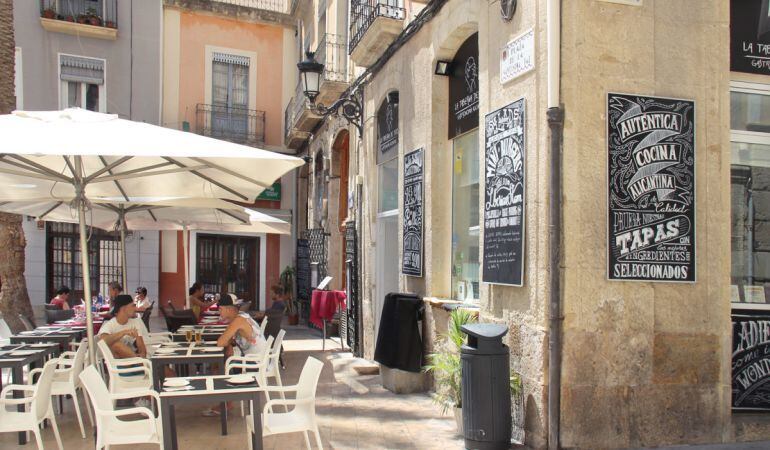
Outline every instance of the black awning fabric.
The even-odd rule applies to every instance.
[[[422,320],[424,312],[424,304],[421,297],[412,294],[396,293],[386,294],[380,321],[374,359],[381,364],[388,367],[413,372],[420,372],[423,365],[423,348],[420,330],[418,322]]]

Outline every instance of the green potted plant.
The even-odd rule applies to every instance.
[[[282,298],[286,305],[286,310],[288,317],[289,324],[294,325],[298,324],[298,305],[294,294],[295,270],[292,266],[286,266],[280,275],[279,280],[279,284],[283,297]]]
[[[101,26],[102,22],[101,16],[100,18],[96,9],[92,7],[89,7],[86,11],[87,19],[88,17],[87,21],[90,25],[97,26]]]
[[[435,403],[441,407],[444,414],[452,407],[457,428],[458,434],[463,434],[462,415],[462,363],[459,349],[466,343],[466,336],[461,329],[463,325],[476,322],[477,318],[476,314],[466,309],[458,308],[451,312],[447,333],[442,336],[437,346],[438,350],[428,355],[428,364],[423,368],[427,372],[433,372],[436,385],[436,392],[432,396]],[[519,374],[513,373],[510,378],[511,395],[518,395],[521,391],[521,380]]]

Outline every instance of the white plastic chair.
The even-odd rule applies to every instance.
[[[26,332],[27,331],[33,331],[34,327],[31,322],[27,317],[22,314],[18,315],[20,321],[24,327]]]
[[[116,359],[112,354],[111,350],[103,340],[99,339],[97,343],[105,362],[109,377],[109,392],[113,394],[129,394],[133,392],[141,392],[141,395],[135,395],[132,397],[140,397],[144,396],[143,392],[152,389],[152,371],[150,363],[147,359],[137,357],[133,358]],[[128,375],[139,372],[142,374]]]
[[[267,382],[264,375],[269,364],[269,357],[274,338],[271,336],[267,338],[267,342],[261,354],[255,355],[232,356],[227,359],[225,366],[225,374],[230,375],[234,369],[245,372],[254,372],[259,386],[266,386]],[[241,400],[241,410],[242,416],[245,415],[244,404]]]
[[[115,400],[132,398],[137,394],[152,397],[155,401],[159,412],[160,404],[158,393],[149,389],[143,392],[137,392],[129,394],[111,394],[107,389],[97,370],[93,366],[89,366],[80,374],[80,378],[92,402],[96,419],[97,436],[96,441],[96,450],[108,448],[112,445],[137,444],[142,444],[146,443],[157,444],[162,448],[162,426],[160,414],[156,417],[150,409],[145,407],[135,407],[116,410],[114,406]],[[144,419],[132,420],[121,420],[120,416],[141,415]]]
[[[51,396],[71,396],[73,401],[81,433],[82,439],[86,438],[77,392],[82,391],[84,387],[79,377],[80,374],[85,367],[85,363],[87,352],[87,340],[82,340],[76,352],[65,351],[59,358],[51,389]],[[93,426],[93,418],[84,393],[85,405],[91,425]],[[35,369],[29,372],[29,380],[31,381],[34,375],[44,369]]]
[[[323,366],[322,362],[312,357],[308,357],[303,368],[297,385],[282,387],[276,386],[263,388],[268,392],[296,392],[296,398],[290,399],[279,399],[269,400],[264,406],[262,413],[263,436],[296,432],[303,432],[307,448],[312,449],[308,433],[309,431],[313,432],[318,448],[323,448],[315,413],[315,403],[317,386]],[[246,418],[247,432],[247,437],[250,447],[253,419],[250,413]],[[279,405],[286,407],[288,412],[277,413],[273,412],[273,407]],[[292,410],[288,411],[289,406],[293,406]]]
[[[145,345],[149,356],[155,355],[156,346],[173,341],[172,334],[169,332],[157,332],[155,333],[149,333],[148,338],[145,342]]]
[[[10,329],[7,323],[0,314],[0,345],[10,345],[10,338],[13,334]]]
[[[268,320],[267,316],[265,316],[260,324],[260,327],[261,333],[264,337],[265,334],[265,331],[267,326]]]
[[[268,387],[270,378],[275,378],[277,386],[283,386],[280,371],[280,359],[282,342],[286,333],[285,330],[281,329],[275,339],[268,356],[268,363],[263,375],[264,385]],[[280,392],[281,398],[285,399],[284,393]]]
[[[54,359],[46,363],[36,384],[32,385],[25,385],[13,384],[5,386],[0,394],[0,432],[19,432],[30,431],[34,434],[39,450],[44,449],[39,427],[47,418],[51,423],[59,449],[63,448],[57,425],[51,404],[51,387],[58,361]],[[32,395],[16,399],[11,397],[14,391],[28,393]],[[14,411],[18,405],[28,405],[23,412]],[[7,410],[9,406],[14,407],[12,411]]]

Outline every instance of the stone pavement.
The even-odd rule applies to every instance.
[[[320,332],[301,327],[287,327],[287,336],[284,342],[286,371],[282,374],[284,385],[294,384],[307,357],[312,356],[324,361],[324,368],[319,382],[316,407],[324,449],[462,449],[462,440],[455,432],[454,418],[443,415],[426,394],[396,395],[382,388],[378,376],[360,376],[351,368],[360,362],[349,353],[341,351],[338,342],[327,339],[326,352],[321,352],[322,339]],[[185,410],[177,410],[179,448],[183,450],[194,449],[208,450],[247,449],[245,425],[237,406],[229,417],[229,435],[221,436],[219,432],[219,418],[200,417],[200,411],[208,405],[193,405]],[[81,439],[71,401],[66,400],[64,416],[57,416],[65,450],[94,449],[93,438]],[[301,433],[264,437],[265,450],[304,449],[304,440]],[[3,433],[0,437],[0,449],[35,449],[35,443],[18,446],[15,434]],[[51,429],[44,429],[43,434],[45,448],[56,449],[56,444]],[[157,449],[157,445],[136,445],[132,450]],[[87,434],[92,432],[93,428],[87,427]]]
[[[653,450],[766,450],[770,449],[770,441],[760,441],[758,442],[739,443],[721,444],[693,445],[685,445],[666,447],[658,447]]]

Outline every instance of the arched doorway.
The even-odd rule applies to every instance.
[[[332,147],[332,175],[339,180],[337,208],[337,228],[331,232],[338,234],[338,239],[334,240],[339,247],[339,254],[344,256],[340,260],[339,264],[340,274],[340,284],[342,289],[346,289],[346,277],[345,238],[346,222],[348,217],[349,167],[349,131],[343,130],[338,133]]]
[[[323,220],[325,217],[324,211],[325,187],[324,167],[323,160],[323,153],[320,149],[316,154],[314,163],[313,180],[313,192],[314,196],[313,205],[313,221],[314,227],[323,227]]]

